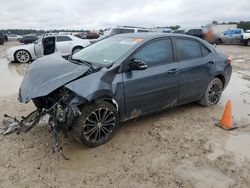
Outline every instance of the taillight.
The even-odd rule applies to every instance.
[[[228,58],[227,61],[228,64],[232,64],[232,59],[230,58]]]

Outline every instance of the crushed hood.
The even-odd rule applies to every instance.
[[[85,65],[80,65],[74,64],[64,59],[58,54],[53,54],[51,55],[45,56],[34,61],[29,67],[24,77],[19,90],[19,95],[18,100],[21,102],[27,102],[34,98],[45,96],[60,87],[82,75],[88,71],[89,67]]]

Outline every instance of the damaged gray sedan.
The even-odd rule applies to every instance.
[[[175,106],[190,102],[197,101],[206,106],[217,104],[223,90],[229,82],[232,71],[230,61],[226,56],[217,52],[214,47],[202,40],[194,37],[176,34],[127,34],[114,36],[94,44],[76,53],[68,61],[55,54],[46,56],[38,59],[31,64],[22,82],[19,93],[19,101],[26,103],[32,100],[37,109],[34,119],[38,119],[45,114],[49,114],[49,124],[55,135],[55,146],[60,149],[58,138],[58,134],[61,130],[65,135],[68,131],[72,131],[75,139],[88,146],[95,147],[105,143],[112,137],[119,123],[127,120]]]

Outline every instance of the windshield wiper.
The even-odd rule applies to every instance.
[[[94,69],[94,67],[92,63],[84,60],[79,59],[75,59],[71,58],[72,59],[68,59],[76,62],[79,64],[84,64],[88,66],[92,69]]]

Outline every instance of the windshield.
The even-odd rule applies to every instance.
[[[72,56],[72,59],[77,59],[99,65],[104,66],[108,66],[115,62],[117,60],[129,50],[137,43],[142,41],[142,39],[134,38],[127,38],[114,37],[106,39],[105,39],[94,44],[76,53]]]

